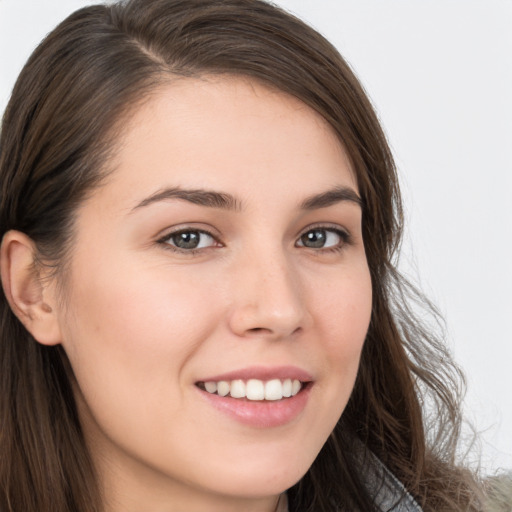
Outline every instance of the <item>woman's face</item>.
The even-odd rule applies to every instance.
[[[113,510],[228,510],[229,500],[262,502],[292,486],[307,471],[342,413],[353,387],[371,312],[371,283],[363,245],[357,185],[349,159],[328,124],[315,112],[296,99],[240,78],[182,79],[157,91],[129,120],[112,163],[113,173],[78,209],[75,240],[67,282],[67,303],[58,313],[63,343],[77,379],[76,394],[84,430]]]

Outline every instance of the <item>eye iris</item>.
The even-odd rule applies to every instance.
[[[304,246],[312,248],[321,248],[325,245],[327,237],[325,230],[321,230],[313,230],[306,233],[302,235],[301,240]]]
[[[172,236],[172,240],[176,247],[183,249],[192,249],[196,248],[199,244],[200,240],[200,234],[197,232],[190,231],[192,232],[186,232],[178,233]]]

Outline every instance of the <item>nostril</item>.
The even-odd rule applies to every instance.
[[[273,330],[269,328],[254,327],[256,328],[251,328],[246,331],[249,335],[253,334],[254,335],[261,335],[278,334]],[[301,331],[302,329],[301,327],[297,327],[291,334],[291,335],[295,335]]]
[[[261,328],[255,327],[257,328],[252,328],[247,331],[250,333],[258,334],[261,333],[266,333],[270,332],[270,330],[265,328]]]

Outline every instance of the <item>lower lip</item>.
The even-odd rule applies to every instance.
[[[218,410],[226,414],[237,421],[243,424],[261,428],[270,428],[285,425],[291,422],[300,415],[306,406],[309,396],[312,383],[308,383],[298,394],[292,397],[276,401],[252,401],[245,399],[238,399],[227,396],[223,397],[216,394],[212,394],[197,388],[203,397]]]

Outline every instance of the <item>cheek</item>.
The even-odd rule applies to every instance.
[[[193,283],[178,280],[169,270],[161,267],[150,267],[136,273],[125,270],[118,260],[118,265],[104,268],[116,268],[115,272],[97,271],[88,279],[75,279],[66,322],[64,347],[68,355],[83,393],[95,396],[100,386],[113,391],[113,397],[149,389],[157,390],[169,385],[169,381],[179,385],[182,368],[215,324],[215,306],[202,304],[208,300],[208,294],[198,288],[200,282]],[[127,395],[127,404],[133,399]],[[159,396],[154,392],[147,396]]]
[[[198,325],[195,321],[198,310],[204,315],[208,315],[207,303],[208,297],[201,288],[201,279],[190,280],[190,276],[181,274],[173,269],[160,265],[146,266],[142,263],[135,264],[128,261],[123,267],[121,263],[104,265],[104,270],[93,272],[87,279],[76,278],[71,301],[75,318],[82,319],[82,327],[101,336],[112,332],[121,334],[113,337],[112,342],[123,345],[135,340],[143,348],[150,348],[153,341],[169,345],[168,341],[175,338],[174,334]]]
[[[339,364],[347,364],[351,366],[358,363],[360,354],[370,322],[372,307],[372,288],[370,276],[365,264],[347,273],[341,278],[331,280],[332,284],[328,286],[324,294],[318,296],[315,302],[318,306],[316,316],[319,322],[325,343],[325,348],[330,357]]]
[[[118,262],[115,272],[98,271],[89,279],[75,279],[66,322],[66,338],[64,345],[76,377],[78,387],[76,395],[84,428],[93,439],[103,439],[103,434],[97,437],[98,428],[128,453],[137,453],[151,460],[160,461],[165,439],[187,439],[187,430],[175,418],[187,417],[189,393],[186,389],[188,362],[193,359],[201,344],[216,327],[218,314],[207,290],[197,288],[209,284],[202,278],[193,283],[188,279],[177,279],[177,273],[161,266],[150,266],[136,273],[129,272]],[[151,443],[144,439],[148,431],[159,442]]]
[[[323,409],[312,429],[322,433],[316,438],[325,441],[342,414],[353,390],[358,371],[361,354],[371,317],[372,303],[372,289],[370,276],[366,264],[359,267],[352,267],[350,273],[334,276],[328,283],[337,283],[324,286],[323,292],[312,295],[313,314],[317,339],[317,346],[322,349],[311,357],[321,357],[317,362],[325,377],[316,384],[316,390],[321,399]]]

